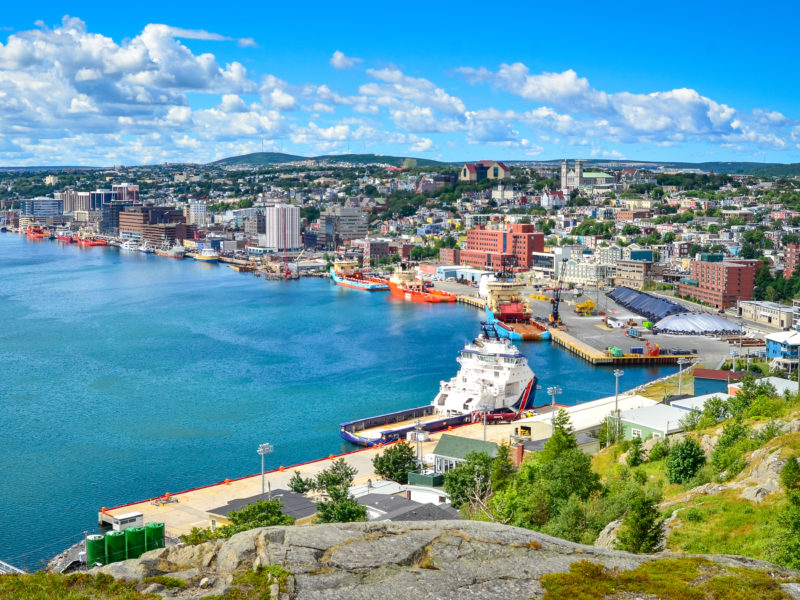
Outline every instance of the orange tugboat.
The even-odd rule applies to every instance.
[[[354,261],[338,261],[330,268],[331,279],[337,285],[344,287],[366,291],[386,291],[389,289],[385,280],[365,274],[358,268],[358,263]]]
[[[416,302],[431,303],[452,303],[456,302],[456,296],[450,293],[434,289],[432,284],[425,282],[417,277],[414,267],[403,262],[388,281],[389,289],[392,295]]]
[[[48,236],[49,234],[43,230],[43,228],[38,225],[31,225],[33,226],[28,226],[26,230],[27,236],[36,239],[42,239]]]

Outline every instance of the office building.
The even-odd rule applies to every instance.
[[[110,190],[103,190],[99,189],[89,193],[89,210],[91,211],[102,210],[103,206],[115,200],[115,194]]]
[[[121,238],[147,241],[154,245],[160,245],[166,241],[173,242],[193,237],[196,232],[196,226],[188,225],[182,211],[164,207],[146,207],[139,205],[132,205],[119,212],[119,233]]]
[[[533,224],[518,224],[509,226],[506,230],[489,230],[481,225],[467,232],[466,249],[460,253],[460,264],[472,266],[481,269],[501,269],[505,265],[528,271],[533,263],[533,253],[544,251],[544,234],[540,232],[535,232]]]
[[[134,204],[140,204],[139,193],[139,187],[140,186],[126,183],[120,184],[113,184],[112,189],[117,201],[123,202],[128,201]]]
[[[338,245],[357,239],[366,237],[368,229],[368,223],[363,211],[359,208],[355,207],[336,206],[327,208],[320,217],[319,246],[328,249],[335,249]]]
[[[38,197],[31,199],[21,201],[21,206],[20,217],[44,218],[59,216],[63,214],[63,202],[59,199],[44,197]]]
[[[264,214],[260,212],[256,212],[243,220],[244,229],[247,235],[255,237],[260,234],[266,234],[266,220]]]

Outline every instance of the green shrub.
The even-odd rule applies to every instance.
[[[745,416],[751,418],[774,418],[780,416],[784,411],[786,407],[786,403],[782,397],[762,395],[755,398],[749,406],[744,412]]]
[[[687,437],[671,447],[667,461],[668,478],[671,483],[682,483],[690,480],[705,463],[705,456],[701,447],[694,439]]]
[[[648,458],[649,461],[656,461],[664,459],[668,456],[670,447],[670,443],[668,438],[663,438],[654,444],[649,453]]]
[[[165,575],[157,575],[155,576],[147,577],[142,580],[143,583],[155,583],[160,584],[170,589],[176,588],[179,589],[183,589],[187,587],[187,583],[183,580]]]
[[[692,507],[686,511],[684,516],[687,520],[695,522],[700,522],[704,518],[702,514],[696,507]]]
[[[716,472],[723,475],[725,479],[730,479],[740,472],[746,464],[744,457],[745,453],[758,447],[757,442],[750,437],[751,429],[738,421],[730,421],[724,425],[722,433],[712,453],[711,462]]]
[[[653,499],[646,497],[643,493],[634,498],[622,522],[617,539],[614,545],[616,549],[637,553],[648,553],[656,551],[663,541],[663,536],[661,515]]]
[[[641,464],[644,459],[644,452],[642,448],[642,440],[639,438],[634,438],[631,442],[631,446],[628,452],[626,459],[628,466],[635,467]]]

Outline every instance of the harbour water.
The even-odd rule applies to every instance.
[[[0,234],[0,497],[0,559],[31,570],[96,527],[97,509],[257,472],[261,464],[255,448],[264,441],[275,445],[267,461],[273,468],[355,448],[340,440],[337,424],[351,419],[429,403],[442,381],[457,372],[456,352],[479,331],[481,312],[463,305],[430,306],[402,302],[382,293],[368,293],[336,287],[323,278],[270,283],[223,267],[98,247],[85,248],[6,233]],[[548,343],[529,343],[521,346],[544,387],[558,383],[564,391],[557,401],[570,404],[613,394],[615,381],[610,368],[593,367]],[[673,367],[626,368],[620,387],[630,388],[669,372]]]

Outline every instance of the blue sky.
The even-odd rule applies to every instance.
[[[790,3],[730,3],[674,2],[645,7],[640,3],[417,3],[262,3],[251,5],[195,2],[187,5],[147,2],[127,3],[34,3],[4,7],[0,19],[0,164],[134,164],[215,159],[263,149],[307,155],[354,152],[418,156],[443,160],[499,159],[620,158],[640,160],[800,162],[799,72],[793,29],[800,11]]]

